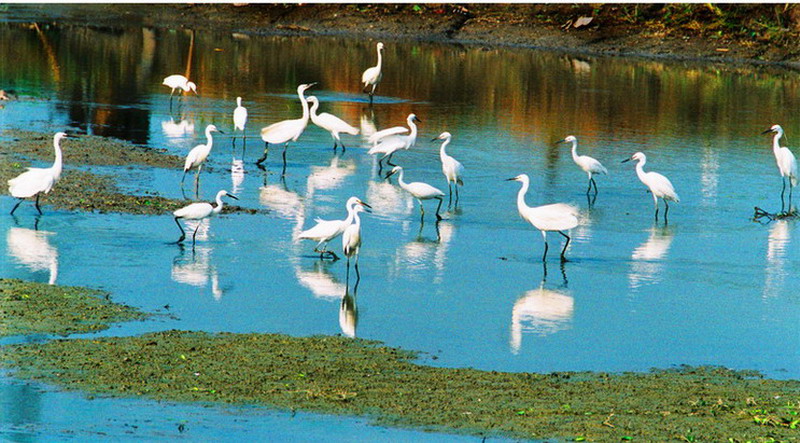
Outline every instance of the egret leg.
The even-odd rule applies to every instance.
[[[449,209],[452,203],[452,196],[453,192],[452,187],[452,183],[448,180],[449,197],[448,202],[448,207]]]
[[[357,281],[360,280],[360,273],[358,265],[358,259],[359,255],[360,254],[356,253],[355,263],[354,265],[356,273]]]
[[[263,155],[258,159],[256,163],[257,165],[261,165],[267,159],[269,147],[269,143],[265,141],[265,145]]]
[[[181,189],[183,189],[184,185],[185,177],[188,170],[189,169],[184,169],[181,181]]]
[[[456,200],[455,202],[456,206],[458,206],[459,200],[459,192],[458,188],[459,188],[458,182],[454,183],[454,184],[456,196]]]
[[[789,184],[789,190],[790,188],[789,195],[789,205],[788,211],[791,212],[792,212],[792,195],[793,187],[792,182],[790,177]]]
[[[10,213],[10,215],[13,215],[18,206],[25,200],[23,199],[19,199],[19,201],[15,204]]]
[[[193,243],[192,241],[193,248],[194,248],[196,240],[196,235],[202,222],[203,221],[199,222],[197,226],[194,231],[193,236]]]
[[[423,201],[418,199],[419,204],[420,206],[421,216],[424,217],[424,207],[422,202]]]
[[[283,158],[283,163],[282,176],[285,176],[287,162],[286,164],[286,152],[288,147],[288,143],[286,143],[284,147],[282,156]]]
[[[334,141],[333,150],[335,154],[336,151],[336,147],[337,149],[338,144],[335,138],[334,137]]]
[[[781,202],[782,206],[781,207],[781,212],[784,212],[785,208],[784,195],[785,193],[786,181],[784,177],[782,177],[782,183]]]
[[[590,192],[592,188],[592,179],[591,177],[589,178],[588,187],[586,192],[587,196]]]
[[[442,220],[443,218],[439,213],[439,211],[441,207],[443,202],[443,198],[439,197],[436,198],[439,200],[439,201],[436,212],[436,216],[437,220]]]
[[[397,165],[391,162],[393,154],[394,153],[390,153],[387,159],[387,164],[394,167],[394,166],[398,166]]]
[[[566,257],[565,256],[565,252],[569,244],[571,239],[568,235],[561,231],[557,231],[566,238],[566,241],[564,246],[561,252],[561,259],[562,263],[567,261]]]
[[[185,232],[179,221],[179,219],[178,217],[174,217],[174,219],[181,232],[181,235],[180,238],[175,242],[179,244],[184,241],[185,237]]]
[[[668,215],[669,207],[668,202],[665,198],[664,200],[665,206],[664,220],[666,225],[668,222]]]
[[[654,199],[655,211],[655,220],[657,223],[658,219],[658,210],[659,212],[658,204],[658,200],[654,193],[653,195]]]
[[[383,167],[382,162],[382,157],[378,162],[379,169],[378,174],[380,175],[382,172]]]
[[[350,258],[348,255],[347,259],[346,274],[346,282],[349,282],[349,278],[350,262]]]
[[[342,153],[344,153],[346,151],[346,147],[341,141],[340,139],[339,142],[339,143],[342,149]]]
[[[541,231],[541,232],[543,236],[545,246],[544,251],[543,258],[542,256],[542,261],[545,262],[547,253],[549,248],[547,241],[546,235],[546,231]]]
[[[39,201],[41,193],[37,193],[36,196],[35,202],[35,206],[40,215],[44,214],[43,213],[39,205]]]
[[[199,177],[200,171],[202,167],[202,164],[198,166],[195,177],[195,199],[199,199]]]
[[[594,186],[595,191],[594,193],[595,197],[598,193],[598,189],[596,183],[596,182],[593,178],[590,178],[590,184],[593,184]]]

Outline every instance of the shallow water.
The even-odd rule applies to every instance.
[[[7,23],[0,28],[3,40],[19,44],[0,48],[0,57],[20,62],[0,65],[0,83],[22,97],[0,109],[0,126],[53,132],[65,129],[118,138],[182,154],[204,140],[203,128],[212,122],[228,133],[218,137],[201,180],[201,195],[209,200],[219,188],[238,194],[240,205],[270,210],[267,215],[222,215],[199,229],[195,251],[170,244],[179,234],[170,217],[73,213],[46,208],[35,232],[34,208],[24,203],[13,217],[0,217],[7,242],[0,242],[0,262],[5,276],[108,289],[117,301],[174,316],[114,327],[105,334],[132,334],[168,328],[241,332],[277,332],[300,335],[345,333],[425,352],[424,363],[491,370],[544,372],[560,370],[643,371],[653,367],[710,364],[760,370],[774,378],[800,378],[800,261],[796,222],[751,222],[754,205],[773,211],[780,210],[780,182],[768,137],[758,133],[775,123],[783,124],[792,145],[800,125],[796,112],[799,82],[793,72],[760,70],[722,70],[715,66],[575,56],[518,49],[489,49],[387,41],[384,77],[372,108],[359,90],[360,71],[374,63],[374,42],[343,39],[263,37],[143,29],[115,30],[44,26],[41,31]],[[394,157],[406,170],[406,181],[424,181],[446,189],[433,137],[446,130],[454,134],[448,152],[464,164],[467,172],[458,209],[447,211],[437,226],[430,201],[422,225],[416,203],[395,184],[381,179],[364,139],[373,130],[403,124],[411,111],[422,119],[417,146]],[[312,126],[289,148],[286,179],[280,180],[280,147],[271,148],[266,175],[253,165],[263,149],[257,131],[266,124],[301,115],[295,86],[314,80],[322,111],[333,112],[363,131],[359,136],[342,135],[348,151],[334,156],[329,134]],[[321,262],[312,254],[313,243],[292,240],[316,218],[342,218],[344,201],[353,194],[372,204],[375,213],[362,216],[363,236],[358,293],[345,281],[346,262]],[[518,217],[515,202],[519,183],[502,181],[522,172],[531,176],[530,205],[564,201],[580,207],[582,224],[571,231],[570,262],[559,265],[560,236],[551,234],[547,268],[542,267],[542,236]],[[671,206],[669,225],[653,222],[652,198],[637,178],[632,164],[619,162],[639,150],[649,155],[646,168],[669,176],[682,200]],[[125,190],[153,190],[178,199],[181,164],[172,169],[101,168],[118,176]],[[585,195],[586,177],[573,163],[567,146],[551,144],[571,133],[579,137],[579,153],[596,156],[610,171],[597,179],[600,194],[591,207]],[[169,90],[159,84],[165,75],[183,71],[191,47],[190,76],[201,95],[176,100],[170,113]],[[232,112],[239,94],[249,111],[247,152],[231,152]],[[143,417],[163,415],[163,404],[107,400],[94,406],[109,411],[134,405]],[[362,432],[363,424],[311,416],[309,422],[345,432]],[[249,436],[276,436],[291,432],[292,419],[277,420],[275,427],[254,428]],[[47,391],[42,398],[55,405],[75,400]],[[53,412],[41,422],[59,427]],[[2,197],[3,212],[10,210],[13,199]],[[410,438],[381,429],[381,437]],[[69,142],[65,142],[65,162],[69,166]]]

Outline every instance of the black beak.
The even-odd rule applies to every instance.
[[[771,128],[769,129],[768,129],[764,131],[761,133],[762,135],[765,134],[772,132],[773,132]]]
[[[510,178],[503,180],[506,181],[515,181],[516,179],[516,177],[512,177],[514,178]]]
[[[434,137],[436,138],[432,138],[431,141],[435,141],[439,139],[439,137]]]
[[[236,200],[239,200],[239,198],[234,195],[227,193],[226,194],[227,196]]]
[[[631,160],[633,158],[628,158],[624,160],[620,162],[622,163],[625,163]]]
[[[317,82],[311,82],[313,83],[309,83],[307,87],[308,88],[310,88],[318,84]]]
[[[221,130],[218,129],[217,131],[222,134],[225,134],[225,132]]]
[[[418,122],[422,122],[422,120],[415,116],[414,119],[414,120]]]
[[[360,205],[365,206],[363,207],[369,208],[371,209],[372,207],[368,204],[362,201],[361,203],[360,201]]]
[[[564,143],[567,141],[564,139],[562,139],[558,141],[553,144],[553,146],[555,146],[562,143]]]

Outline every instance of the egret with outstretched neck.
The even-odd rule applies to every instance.
[[[178,74],[168,76],[163,80],[162,84],[171,88],[170,99],[170,110],[172,106],[172,101],[173,95],[175,90],[179,88],[185,92],[192,91],[197,95],[196,84],[190,81],[185,76]]]
[[[361,221],[358,213],[366,211],[370,212],[362,206],[355,206],[353,209],[353,221],[346,228],[342,235],[342,240],[343,252],[347,259],[347,271],[346,278],[349,282],[349,275],[350,261],[351,257],[355,256],[355,267],[357,278],[360,279],[360,275],[358,267],[358,257],[362,241],[361,238]]]
[[[786,147],[780,147],[780,138],[784,135],[784,131],[780,125],[773,125],[772,127],[762,132],[761,134],[774,133],[773,140],[773,151],[780,174],[782,178],[782,187],[781,198],[782,204],[781,211],[783,212],[785,208],[784,198],[787,178],[789,179],[789,211],[792,211],[792,193],[793,187],[797,186],[799,177],[798,172],[797,161],[793,153]]]
[[[300,233],[297,238],[317,241],[318,243],[313,252],[320,253],[320,259],[324,258],[324,254],[329,254],[334,260],[338,260],[338,256],[332,251],[327,250],[327,243],[342,234],[353,221],[355,216],[354,209],[357,206],[372,207],[358,198],[354,196],[348,199],[345,206],[349,216],[343,220],[326,220],[319,218],[315,219],[316,225],[309,229]]]
[[[54,164],[48,168],[28,168],[27,171],[8,181],[9,191],[11,195],[19,200],[12,209],[10,213],[12,215],[25,198],[36,197],[35,202],[35,206],[39,214],[43,214],[39,205],[39,200],[42,193],[47,194],[59,179],[62,172],[62,151],[60,145],[61,140],[68,135],[63,132],[59,132],[54,135],[53,143],[55,154]]]
[[[196,167],[195,186],[195,198],[198,198],[199,186],[199,173],[212,148],[213,143],[212,132],[216,131],[217,132],[224,133],[216,128],[214,124],[208,124],[205,130],[205,134],[207,140],[206,144],[201,144],[194,147],[188,154],[185,160],[181,182],[181,189],[183,190],[185,177],[188,171]]]
[[[571,229],[578,225],[578,209],[568,204],[558,203],[535,207],[529,207],[525,201],[525,195],[529,188],[530,181],[528,175],[522,174],[515,177],[507,179],[507,181],[517,181],[523,184],[517,195],[517,205],[519,214],[522,218],[541,231],[545,245],[542,261],[544,262],[548,251],[547,234],[548,231],[555,231],[562,235],[566,240],[560,256],[562,262],[566,261],[565,252],[571,240],[570,236],[562,232]]]
[[[673,186],[669,179],[661,174],[654,172],[644,172],[643,167],[646,163],[646,155],[639,151],[629,158],[622,161],[624,163],[633,160],[637,161],[636,170],[637,175],[641,182],[648,187],[653,196],[655,208],[655,220],[658,221],[658,198],[662,199],[665,205],[664,220],[666,224],[668,221],[668,212],[669,208],[668,201],[672,201],[677,203],[681,200],[675,191]]]
[[[439,201],[436,211],[436,216],[437,220],[442,220],[443,218],[439,213],[443,200],[444,193],[440,190],[424,182],[418,182],[404,183],[403,168],[399,166],[395,166],[389,174],[387,174],[387,177],[395,174],[399,174],[398,178],[398,182],[401,188],[418,200],[420,206],[421,216],[421,221],[424,217],[424,209],[422,201],[432,199],[438,199]]]
[[[362,83],[364,83],[363,92],[369,93],[370,104],[372,104],[375,90],[382,77],[382,53],[384,46],[382,42],[377,42],[377,52],[378,58],[377,65],[369,68],[364,71],[362,75]],[[367,91],[367,90],[371,85],[371,90]]]
[[[300,84],[297,88],[297,93],[301,103],[303,113],[300,119],[284,120],[262,128],[261,133],[261,137],[265,144],[263,156],[255,163],[260,166],[267,158],[269,146],[270,143],[275,144],[285,143],[283,151],[283,164],[282,175],[285,175],[286,167],[286,151],[290,141],[294,142],[302,135],[308,123],[309,117],[309,106],[304,96],[304,92],[316,84],[316,82],[308,84]]]
[[[350,125],[338,117],[329,113],[316,114],[319,107],[319,100],[314,96],[308,96],[307,101],[311,103],[310,112],[310,118],[313,123],[319,127],[329,132],[334,140],[333,149],[335,153],[338,143],[342,148],[343,153],[346,148],[339,135],[340,131],[352,135],[357,135],[360,130]]]
[[[223,207],[222,197],[225,196],[238,200],[236,196],[230,194],[225,190],[220,190],[217,194],[215,200],[217,205],[212,207],[212,204],[207,202],[198,202],[190,204],[173,212],[174,219],[181,232],[181,236],[176,243],[181,244],[185,239],[185,231],[180,223],[179,219],[190,220],[203,220],[214,216],[220,213]],[[192,239],[192,243],[194,248],[197,231],[201,225],[198,223],[197,227],[194,231]]]
[[[446,146],[450,143],[452,135],[448,132],[443,132],[437,137],[431,140],[444,140],[440,148],[440,158],[442,165],[442,170],[448,183],[449,193],[449,199],[448,208],[452,202],[453,186],[455,184],[456,206],[458,205],[459,195],[458,190],[458,186],[463,184],[462,178],[464,169],[463,165],[454,158],[446,153]]]
[[[244,151],[246,148],[246,141],[245,126],[247,121],[248,115],[247,109],[242,106],[242,97],[236,97],[237,105],[233,113],[234,132],[232,139],[233,149],[235,149],[235,138],[236,140],[235,132],[238,128],[242,133],[243,149],[242,157],[244,157]]]
[[[589,184],[586,193],[588,196],[594,184],[595,196],[598,192],[597,186],[592,174],[607,174],[608,172],[606,168],[597,160],[589,156],[577,154],[577,137],[570,135],[555,143],[557,144],[564,143],[572,143],[571,152],[573,160],[588,176]]]
[[[401,149],[407,150],[415,146],[417,134],[417,125],[413,122],[422,122],[416,115],[412,113],[407,118],[407,123],[411,132],[407,135],[400,135],[396,132],[392,133],[391,131],[397,131],[399,129],[406,130],[402,127],[397,127],[378,132],[385,135],[381,138],[374,137],[379,133],[372,137],[376,140],[376,144],[367,152],[371,155],[377,154],[381,155],[379,162],[379,173],[383,168],[382,162],[384,158],[390,166],[397,166],[392,161],[392,157],[395,152]]]

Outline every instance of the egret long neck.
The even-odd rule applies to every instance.
[[[517,200],[518,211],[521,212],[529,207],[528,206],[525,201],[525,195],[529,188],[529,180],[523,180],[521,189],[518,193]]]
[[[406,145],[406,149],[413,147],[415,144],[416,139],[417,135],[417,127],[415,123],[414,123],[412,119],[408,120],[408,122],[410,129],[410,133],[408,137],[408,142]]]
[[[62,169],[62,151],[60,147],[60,138],[56,138],[58,139],[54,139],[54,145],[55,157],[54,162],[52,168],[54,170],[56,178],[60,176]]]
[[[205,134],[207,138],[207,145],[206,143],[207,150],[211,151],[209,150],[211,149],[213,142],[213,140],[210,128],[206,128],[205,133]]]
[[[450,141],[450,138],[446,138],[443,142],[440,148],[440,158],[443,160],[447,157],[446,148]]]
[[[348,215],[344,222],[344,227],[348,226],[353,223],[354,218],[358,216],[357,215],[355,209],[355,204],[347,206]]]
[[[311,106],[310,109],[310,115],[313,121],[317,116],[317,111],[319,107],[319,103],[318,101],[314,101]]]
[[[401,169],[398,174],[398,182],[401,188],[406,189],[407,191],[408,185],[408,184],[404,182],[404,177],[403,179],[404,173],[405,172]]]
[[[378,57],[378,61],[376,66],[378,69],[378,71],[380,71],[382,66],[382,52],[380,48],[378,48],[377,51]]]
[[[641,160],[637,162],[636,168],[636,172],[639,179],[644,183],[646,174],[644,170],[643,169],[644,164],[646,163],[646,159],[641,159]]]
[[[222,199],[222,195],[223,197],[224,193],[219,193],[216,197],[216,205],[212,210],[215,215],[220,213],[224,205]]]
[[[571,152],[573,160],[576,162],[578,161],[577,146],[577,141],[575,140],[576,141],[572,141],[572,145]]]
[[[298,95],[300,99],[303,110],[302,120],[307,124],[307,122],[309,118],[309,107],[307,102],[305,98],[304,97],[304,90],[300,89],[298,89]]]
[[[780,144],[780,139],[783,135],[783,131],[778,131],[773,137],[773,151],[777,154],[781,147]]]

